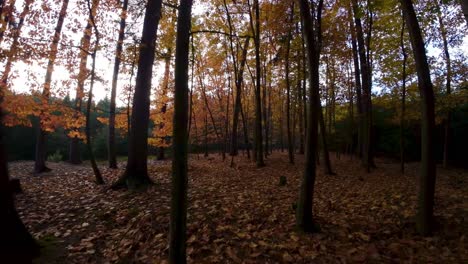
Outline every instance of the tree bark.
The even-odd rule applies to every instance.
[[[443,50],[444,58],[446,65],[446,95],[450,95],[451,93],[452,66],[447,37],[447,33],[440,8],[441,3],[436,3],[436,8],[439,26],[439,30],[441,34],[443,43]],[[450,132],[450,121],[451,113],[448,109],[444,122],[444,132],[443,155],[443,167],[447,169],[449,156]]]
[[[0,226],[0,259],[5,263],[31,263],[33,258],[39,254],[39,246],[24,225],[21,220],[17,212],[15,207],[13,195],[11,191],[8,170],[7,159],[5,151],[5,140],[3,134],[3,123],[1,119],[3,116],[3,110],[1,106],[3,103],[3,95],[6,88],[2,84],[0,94],[0,214],[2,219],[2,223]]]
[[[171,56],[171,50],[170,47],[165,55],[165,67],[163,81],[162,88],[163,86],[162,96],[165,97],[167,96],[167,93],[169,89],[170,66]],[[157,160],[164,160],[165,158],[165,148],[161,146],[158,149],[157,156]],[[162,115],[166,114],[167,108],[167,102],[163,102],[163,105],[162,105],[160,110]],[[160,126],[159,127],[159,129],[161,129],[165,126],[164,122],[162,122],[156,125]]]
[[[370,172],[370,168],[373,163],[372,153],[371,148],[371,126],[372,122],[371,105],[371,80],[369,62],[368,58],[366,55],[366,49],[364,41],[364,36],[360,17],[359,16],[359,8],[356,0],[352,0],[353,9],[354,13],[359,57],[360,61],[362,82],[362,116],[363,122],[362,163],[365,168],[367,172]],[[368,50],[371,47],[367,47]]]
[[[319,114],[319,119],[320,133],[322,141],[322,146],[323,156],[324,162],[323,162],[325,173],[328,175],[332,175],[336,174],[332,171],[327,142],[326,137],[326,132],[324,118],[322,108],[320,104],[318,108]]]
[[[401,105],[400,128],[400,172],[404,175],[405,166],[404,145],[404,135],[405,121],[406,87],[406,74],[407,54],[404,41],[405,21],[404,15],[403,20],[400,38],[400,44],[403,57],[402,81],[402,90]]]
[[[148,145],[148,133],[150,96],[153,65],[155,54],[155,44],[158,26],[161,15],[162,0],[148,0],[145,13],[138,65],[131,120],[131,130],[129,134],[129,140],[128,159],[126,169],[122,176],[113,186],[113,188],[126,187],[132,189],[147,185],[151,183],[148,173],[147,167]]]
[[[63,0],[56,27],[54,33],[53,39],[51,44],[49,53],[49,57],[43,89],[41,99],[41,106],[48,105],[49,101],[52,76],[54,70],[54,66],[58,50],[58,46],[65,17],[66,17],[69,0]],[[45,120],[43,119],[44,111],[41,111],[39,118],[39,122],[37,130],[36,139],[35,162],[34,169],[34,173],[37,174],[49,171],[51,170],[46,165],[46,150],[47,146],[46,142],[47,136],[47,132],[43,129],[42,124]]]
[[[187,153],[188,149],[187,144],[188,139],[187,135],[188,111],[188,72],[189,62],[188,58],[189,52],[189,39],[191,24],[191,18],[192,0],[180,0],[179,11],[177,26],[176,49],[175,76],[174,111],[173,136],[173,148],[172,177],[172,190],[170,233],[169,254],[169,263],[174,264],[182,264],[186,263],[186,239],[187,201],[187,187],[188,183],[187,174]]]
[[[433,136],[435,125],[434,96],[432,83],[430,77],[430,73],[425,50],[424,42],[414,8],[411,0],[400,0],[401,5],[408,27],[413,52],[415,60],[418,78],[418,85],[422,102],[422,125],[421,132],[422,136],[421,141],[421,171],[419,187],[418,204],[418,208],[416,222],[418,232],[422,235],[430,235],[432,230],[433,220],[433,213],[436,173],[434,154]]]
[[[87,23],[85,27],[81,41],[80,54],[80,61],[76,92],[75,103],[75,118],[77,118],[82,109],[82,100],[84,92],[84,84],[88,76],[88,71],[87,66],[88,56],[91,52],[90,51],[90,44],[92,29],[91,14],[88,18]],[[81,164],[80,149],[80,139],[75,136],[70,140],[69,159],[70,164]],[[93,17],[95,16],[96,12],[99,2],[99,0],[94,0],[92,8]]]
[[[91,55],[92,57],[91,79],[90,84],[88,95],[87,109],[86,116],[86,127],[85,127],[87,147],[90,158],[90,162],[96,179],[96,184],[105,184],[101,174],[96,162],[93,151],[92,147],[91,134],[90,119],[91,109],[93,94],[93,90],[95,79],[95,71],[96,57],[97,51],[99,47],[99,41],[100,39],[98,30],[95,21],[94,16],[95,18],[95,12],[99,2],[99,0],[93,0],[93,6],[90,5],[90,0],[87,0],[87,3],[89,11],[89,20],[94,29],[96,40],[94,49]]]
[[[127,16],[128,0],[124,0],[122,6],[120,18],[120,25],[115,55],[112,82],[110,101],[109,116],[108,139],[108,162],[109,168],[116,169],[117,167],[117,157],[116,153],[115,140],[115,129],[116,107],[116,97],[117,85],[122,53],[123,47],[123,42],[125,38],[126,18]]]
[[[460,4],[462,8],[463,13],[466,21],[466,25],[468,28],[468,0],[459,0]]]
[[[299,0],[300,12],[303,23],[304,38],[307,45],[307,56],[309,72],[309,80],[310,84],[307,135],[306,146],[305,167],[303,179],[301,184],[298,204],[296,214],[296,224],[299,230],[306,232],[312,232],[316,231],[316,227],[314,223],[313,214],[313,196],[315,184],[316,172],[316,164],[318,136],[318,117],[319,119],[318,110],[320,102],[319,93],[319,66],[321,43],[321,13],[323,4],[323,0],[319,0],[317,11],[312,12],[316,18],[312,18],[308,0]]]
[[[254,0],[255,24],[255,30],[253,25],[252,16],[250,19],[252,30],[254,34],[255,52],[256,75],[255,98],[255,149],[256,163],[257,167],[261,167],[265,166],[264,159],[263,147],[262,126],[262,119],[261,86],[261,73],[260,50],[260,15],[259,0]],[[251,14],[251,12],[248,13]]]
[[[291,98],[291,87],[289,75],[289,66],[290,62],[289,60],[290,48],[290,44],[292,36],[291,29],[288,32],[286,43],[285,66],[285,75],[287,95],[286,100],[286,120],[287,130],[288,152],[289,164],[294,164],[294,149],[292,137],[291,126],[291,116],[290,112]],[[294,5],[292,4],[289,17],[289,23],[292,23],[294,12]]]

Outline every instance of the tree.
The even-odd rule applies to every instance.
[[[465,15],[466,24],[468,27],[468,0],[459,0],[461,6],[463,11],[464,17]]]
[[[128,161],[124,172],[118,181],[114,183],[113,188],[127,187],[132,189],[147,185],[151,183],[147,169],[148,143],[148,133],[150,97],[153,64],[155,55],[155,47],[156,35],[161,14],[162,0],[148,0],[145,13],[142,36],[141,40],[135,89],[131,119],[131,129],[129,136]]]
[[[8,170],[7,159],[5,152],[5,143],[3,133],[4,130],[2,121],[3,117],[3,103],[6,86],[0,83],[0,208],[2,223],[0,226],[0,259],[6,263],[30,263],[33,258],[39,254],[39,246],[24,225],[21,220],[16,210],[13,197],[10,186],[10,182]]]
[[[291,104],[290,100],[291,98],[291,87],[289,75],[290,75],[290,62],[289,58],[292,34],[292,29],[289,29],[287,36],[286,44],[285,65],[285,75],[287,95],[286,100],[286,117],[287,129],[288,151],[289,163],[294,164],[294,149],[292,136],[291,125],[291,116],[290,112]],[[291,24],[293,23],[294,13],[294,5],[292,4],[290,9],[289,22]]]
[[[304,173],[301,185],[299,199],[296,214],[296,224],[299,230],[306,232],[314,232],[316,228],[314,223],[312,210],[313,204],[313,196],[315,184],[316,172],[316,161],[318,137],[318,125],[319,115],[318,111],[320,102],[319,93],[319,64],[321,44],[321,15],[323,4],[323,0],[319,1],[316,10],[313,7],[313,13],[314,17],[311,16],[311,10],[307,0],[300,0],[299,2],[301,17],[303,24],[303,34],[307,48],[307,61],[309,77],[309,99],[307,135],[306,144],[305,167]]]
[[[96,162],[93,151],[92,147],[91,136],[90,117],[91,109],[93,94],[93,90],[95,79],[95,70],[97,49],[99,48],[99,41],[100,39],[98,30],[95,21],[95,12],[99,2],[99,0],[93,0],[93,5],[91,8],[90,0],[87,0],[87,2],[89,13],[89,20],[94,28],[95,37],[96,37],[94,49],[91,55],[92,57],[91,79],[90,83],[90,87],[88,93],[88,98],[86,116],[86,128],[85,126],[87,148],[90,157],[90,161],[96,180],[97,184],[105,184],[101,174]]]
[[[172,264],[181,264],[186,263],[186,239],[187,201],[187,191],[188,179],[187,174],[188,166],[187,162],[188,142],[188,92],[189,42],[191,23],[191,18],[192,0],[180,0],[177,24],[176,47],[175,70],[174,114],[173,125],[173,147],[171,209],[170,235],[169,254],[169,262]]]
[[[110,102],[109,117],[108,140],[108,156],[109,168],[117,168],[117,162],[115,144],[115,122],[116,94],[117,84],[122,53],[123,47],[123,43],[125,36],[126,21],[128,4],[128,0],[124,0],[122,5],[120,25],[117,44],[116,45],[112,83]]]
[[[436,169],[434,157],[433,135],[435,126],[434,96],[430,73],[425,50],[424,42],[414,8],[411,0],[400,0],[401,7],[407,24],[417,71],[419,92],[422,100],[421,105],[422,110],[421,145],[421,166],[418,201],[418,209],[416,221],[417,230],[422,235],[427,235],[431,234],[433,221],[433,213],[436,173]]]
[[[58,50],[58,46],[65,17],[66,17],[69,0],[63,0],[61,8],[59,12],[57,23],[51,45],[50,46],[49,56],[45,79],[40,103],[42,108],[46,108],[49,103],[50,91],[51,87],[52,75],[54,70],[54,66]],[[47,122],[48,114],[47,109],[42,109],[39,118],[39,124],[37,129],[35,159],[34,172],[37,174],[49,171],[51,170],[46,165],[46,139],[47,133],[43,125]]]
[[[92,12],[94,13],[89,14],[88,18],[83,34],[81,41],[81,45],[79,53],[80,57],[80,61],[75,100],[75,114],[76,118],[81,112],[82,108],[82,100],[84,93],[84,85],[85,81],[88,77],[88,71],[87,66],[88,56],[91,52],[90,51],[92,28],[91,16],[95,16],[99,2],[100,1],[93,1]],[[69,159],[70,164],[81,164],[80,150],[79,146],[80,140],[78,136],[74,136],[71,140],[70,144]]]

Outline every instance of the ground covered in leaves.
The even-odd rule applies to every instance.
[[[376,159],[377,168],[367,175],[360,167],[358,161],[347,156],[332,160],[337,175],[329,176],[319,173],[315,190],[314,213],[322,231],[315,234],[300,234],[295,231],[295,213],[293,209],[298,193],[303,167],[303,156],[297,156],[295,165],[288,164],[286,154],[276,152],[266,160],[267,167],[258,168],[243,157],[237,158],[235,168],[229,167],[229,161],[223,162],[217,154],[207,158],[192,156],[189,165],[189,194],[187,254],[190,263],[390,263],[398,262],[435,263],[468,263],[468,171],[456,169],[438,169],[435,212],[438,227],[433,237],[420,237],[414,231],[414,217],[416,204],[418,163],[407,164],[407,174],[401,176],[397,163],[383,159]],[[21,178],[24,193],[17,195],[17,206],[21,218],[43,247],[42,254],[36,263],[162,263],[167,259],[170,200],[170,162],[150,161],[150,175],[156,184],[143,191],[134,192],[122,190],[113,191],[108,188],[122,171],[102,168],[107,185],[99,186],[94,183],[91,169],[86,166],[75,166],[64,163],[49,163],[53,171],[38,177],[32,176],[32,162],[10,162],[11,177]],[[279,176],[286,176],[287,184],[280,187]]]

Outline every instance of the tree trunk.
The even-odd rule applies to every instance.
[[[430,77],[430,73],[425,50],[424,43],[418,21],[411,0],[400,0],[401,5],[408,28],[417,70],[418,80],[418,85],[422,102],[422,117],[421,160],[421,171],[419,187],[418,208],[416,223],[418,232],[422,235],[430,235],[432,230],[433,218],[434,195],[435,191],[436,169],[434,157],[434,153],[433,136],[435,125],[434,96],[432,83]]]
[[[451,93],[452,66],[448,43],[447,35],[447,31],[445,27],[440,8],[441,3],[436,3],[436,7],[439,25],[439,30],[441,34],[443,43],[443,52],[446,65],[446,95],[450,95]],[[450,137],[450,119],[451,113],[449,109],[444,121],[444,127],[443,160],[443,168],[447,168],[448,165]]]
[[[10,181],[8,172],[7,157],[6,157],[3,132],[3,123],[1,119],[3,115],[3,110],[1,106],[3,103],[3,97],[5,86],[1,86],[0,101],[0,212],[2,223],[0,226],[0,246],[0,258],[3,263],[31,263],[33,258],[39,254],[39,247],[36,242],[20,219],[15,207],[13,195],[10,186]]]
[[[370,168],[373,163],[371,148],[371,82],[370,69],[368,63],[369,63],[368,59],[366,55],[366,47],[365,47],[363,31],[360,17],[359,16],[359,8],[356,0],[352,0],[353,9],[354,13],[357,38],[358,50],[360,62],[362,78],[362,117],[363,123],[362,162],[367,172],[370,172]]]
[[[255,30],[253,30],[254,34],[255,52],[256,71],[255,102],[255,139],[256,161],[257,167],[261,167],[265,166],[264,159],[263,147],[262,126],[262,118],[261,111],[262,107],[261,102],[261,73],[260,50],[260,21],[259,0],[254,0],[255,20]],[[251,19],[251,23],[253,23],[252,18]]]
[[[287,131],[288,151],[289,163],[294,165],[294,149],[292,137],[291,126],[291,120],[290,108],[291,102],[290,98],[291,88],[289,76],[289,63],[290,44],[292,36],[291,28],[288,33],[286,43],[285,66],[285,75],[287,95],[286,100],[286,119]],[[292,23],[294,11],[294,5],[292,4],[289,17],[289,22]]]
[[[400,128],[400,171],[403,175],[404,173],[405,168],[404,143],[404,137],[405,119],[405,115],[406,93],[406,74],[407,54],[404,41],[405,19],[403,15],[403,20],[400,38],[400,44],[402,52],[403,58],[402,81],[402,90],[401,105]]]
[[[467,27],[468,27],[468,0],[459,0],[460,4],[462,8],[463,13],[465,18]]]
[[[123,43],[125,36],[126,21],[128,4],[128,0],[124,0],[122,6],[120,18],[120,25],[114,61],[114,65],[113,72],[111,93],[110,100],[109,118],[108,139],[108,160],[109,168],[117,169],[117,162],[115,135],[116,97],[117,85],[122,53],[123,47]]]
[[[138,65],[131,120],[131,129],[129,136],[128,160],[125,172],[121,177],[113,186],[114,188],[125,187],[132,189],[147,185],[151,183],[147,169],[148,143],[148,133],[150,97],[152,74],[153,65],[155,53],[155,47],[156,35],[161,14],[162,0],[148,0],[145,13]]]
[[[93,94],[93,90],[95,78],[95,74],[96,54],[99,47],[99,33],[94,18],[96,9],[100,0],[94,0],[92,8],[90,4],[90,0],[87,0],[87,3],[89,11],[89,21],[94,28],[96,39],[95,46],[92,55],[92,60],[91,77],[90,86],[88,94],[87,110],[86,115],[86,127],[85,127],[87,147],[90,158],[90,162],[96,179],[97,184],[104,184],[104,181],[97,165],[95,159],[92,147],[91,134],[90,119],[92,100]]]
[[[362,115],[363,113],[361,87],[361,73],[359,63],[359,59],[357,46],[356,41],[356,36],[354,24],[352,17],[353,16],[351,10],[349,10],[350,24],[351,37],[353,58],[354,66],[356,96],[357,114],[358,131],[357,146],[357,153],[359,157],[362,157],[363,149],[362,151],[363,139],[363,133],[364,129]]]
[[[323,162],[325,173],[328,175],[332,175],[336,174],[332,171],[327,142],[326,137],[326,132],[324,118],[322,108],[320,104],[318,108],[319,114],[319,119],[320,133],[322,141],[323,156],[324,162]]]
[[[172,191],[169,251],[169,263],[174,264],[182,264],[186,263],[186,231],[187,209],[187,187],[188,183],[187,174],[187,153],[188,149],[187,144],[188,102],[188,68],[189,40],[191,24],[191,16],[192,0],[180,0],[179,11],[177,24],[175,76],[174,111],[173,134],[173,150],[172,175]]]
[[[63,0],[57,23],[54,34],[49,53],[49,57],[44,84],[41,99],[41,106],[48,105],[49,101],[52,76],[54,70],[54,66],[58,50],[58,46],[60,39],[62,28],[67,11],[69,0]],[[35,160],[34,173],[37,174],[44,172],[51,171],[46,165],[46,150],[47,146],[46,142],[47,136],[46,132],[42,126],[43,120],[44,122],[43,115],[48,115],[42,110],[39,117],[39,122],[37,132],[36,143]]]
[[[81,41],[80,54],[80,61],[75,101],[75,118],[78,118],[79,113],[81,113],[82,101],[84,90],[84,84],[88,76],[88,72],[87,67],[88,56],[90,52],[90,43],[92,31],[92,27],[91,18],[89,17],[86,24]],[[75,136],[70,140],[69,159],[70,164],[81,164],[80,149],[80,139]],[[94,0],[92,8],[93,16],[94,17],[100,0]]]
[[[239,113],[241,112],[242,84],[244,80],[244,72],[245,64],[247,60],[247,52],[249,45],[250,37],[246,37],[244,45],[244,49],[242,51],[242,56],[240,66],[237,73],[236,80],[236,96],[234,106],[234,114],[232,122],[231,146],[231,155],[233,156],[237,155],[238,151],[237,142],[237,135],[239,119]]]
[[[305,41],[307,45],[307,56],[309,72],[310,91],[309,96],[308,121],[306,147],[305,169],[300,191],[296,214],[296,224],[299,230],[306,232],[312,232],[316,231],[316,227],[314,223],[313,214],[313,196],[315,184],[316,172],[316,159],[317,153],[316,149],[318,141],[318,111],[320,102],[319,93],[319,64],[321,44],[321,12],[324,0],[319,0],[315,22],[311,16],[311,11],[309,5],[309,1],[305,0],[299,0],[301,17],[304,25],[303,29]]]

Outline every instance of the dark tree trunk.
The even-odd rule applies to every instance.
[[[262,114],[261,89],[261,72],[260,49],[260,15],[259,0],[254,0],[253,6],[255,14],[255,24],[252,17],[252,12],[249,11],[251,28],[254,35],[255,51],[255,63],[256,67],[255,80],[256,85],[255,86],[255,147],[255,159],[257,167],[261,167],[265,166],[263,149]]]
[[[323,162],[325,173],[328,175],[332,175],[336,174],[332,171],[327,142],[326,137],[326,132],[324,118],[322,108],[320,104],[318,108],[319,114],[319,119],[320,133],[322,141],[323,156],[324,162]]]
[[[312,232],[316,231],[316,227],[314,223],[313,214],[313,198],[316,174],[316,165],[318,134],[318,122],[319,116],[318,111],[320,102],[319,93],[319,64],[321,44],[321,12],[323,4],[323,0],[319,0],[317,11],[312,12],[316,18],[314,20],[311,15],[311,11],[309,5],[309,1],[305,0],[299,0],[300,11],[304,26],[303,29],[305,41],[307,45],[307,55],[309,74],[310,90],[309,94],[310,98],[308,112],[308,121],[306,147],[305,166],[304,174],[300,189],[300,194],[296,214],[296,224],[299,230],[306,232]]]
[[[0,234],[0,260],[4,263],[31,263],[33,258],[39,254],[39,247],[21,220],[15,208],[13,195],[10,186],[10,181],[8,171],[7,159],[5,151],[3,132],[3,127],[1,117],[3,114],[3,110],[1,106],[3,102],[3,92],[0,94],[0,213],[1,217]],[[3,91],[7,88],[3,84],[0,88]]]
[[[466,21],[466,25],[468,26],[468,0],[458,0],[460,1],[460,5],[461,5],[464,16]]]
[[[401,5],[408,28],[417,70],[418,80],[418,85],[422,102],[422,106],[421,157],[421,171],[419,187],[418,208],[416,223],[418,232],[422,235],[430,235],[432,230],[433,218],[434,195],[435,191],[436,169],[434,155],[433,135],[435,126],[434,95],[432,83],[430,77],[430,73],[425,50],[424,43],[418,21],[411,0],[400,0]]]
[[[54,33],[53,39],[51,44],[49,53],[49,57],[44,84],[40,103],[44,106],[49,103],[50,92],[53,70],[54,72],[54,66],[58,50],[58,46],[64,21],[67,11],[69,0],[63,0],[56,27]],[[41,111],[38,125],[36,143],[35,160],[34,173],[37,174],[44,172],[51,171],[46,165],[46,150],[47,146],[46,142],[47,138],[47,132],[42,128],[43,116],[45,114],[49,114]]]
[[[186,263],[186,231],[187,209],[187,187],[188,183],[187,174],[187,156],[188,146],[187,142],[188,106],[188,72],[189,62],[188,58],[189,52],[189,39],[191,24],[191,16],[192,0],[180,0],[179,11],[177,24],[175,74],[174,113],[173,136],[173,151],[174,155],[172,165],[172,192],[169,252],[169,263],[174,264],[182,264]]]
[[[90,4],[90,0],[87,0],[87,3],[89,11],[89,20],[94,28],[96,39],[95,46],[92,55],[92,60],[91,77],[90,86],[88,94],[87,110],[86,115],[86,124],[85,128],[87,147],[90,158],[90,162],[96,179],[97,184],[104,184],[104,181],[97,165],[94,155],[92,147],[91,134],[90,119],[92,100],[93,94],[93,90],[95,78],[95,74],[96,54],[99,47],[99,34],[94,18],[94,14],[96,10],[99,0],[94,0],[92,8]]]
[[[362,118],[363,122],[362,155],[362,161],[363,165],[369,173],[370,168],[373,163],[372,153],[371,148],[371,126],[372,122],[371,113],[371,79],[370,72],[369,61],[366,55],[366,49],[364,41],[364,36],[360,17],[360,13],[358,5],[356,0],[352,0],[353,9],[354,13],[357,37],[358,50],[360,62],[361,69],[362,85]]]
[[[123,47],[123,43],[125,36],[126,21],[128,4],[128,0],[124,0],[122,6],[120,18],[120,25],[114,61],[114,65],[113,72],[111,93],[110,100],[109,118],[108,139],[108,160],[109,168],[117,169],[117,157],[116,152],[115,141],[115,127],[116,105],[116,95],[117,85],[122,53]]]
[[[289,73],[290,72],[289,68],[290,60],[289,62],[290,44],[292,36],[291,28],[288,33],[286,43],[285,66],[285,75],[287,95],[286,100],[286,121],[287,131],[288,151],[289,163],[294,164],[294,149],[292,136],[291,125],[291,115],[290,111],[291,103],[291,86],[290,82]],[[292,4],[289,17],[289,23],[292,23],[294,12],[294,5]]]
[[[436,5],[437,15],[438,16],[439,28],[441,35],[443,43],[443,52],[446,65],[446,94],[449,95],[451,94],[452,67],[450,53],[449,51],[447,31],[441,14],[440,6]],[[445,118],[444,123],[444,132],[443,155],[443,167],[447,169],[449,156],[450,132],[450,119],[451,113],[449,109]]]
[[[82,101],[84,90],[84,83],[88,76],[88,72],[87,67],[88,56],[90,52],[90,44],[92,29],[91,19],[88,16],[88,20],[83,33],[83,36],[81,40],[80,57],[80,61],[78,77],[77,84],[75,104],[75,118],[77,118],[82,109]],[[81,164],[80,149],[80,139],[75,136],[70,140],[69,159],[70,164]],[[99,1],[94,0],[92,10],[95,15]]]
[[[148,135],[149,113],[152,71],[155,53],[155,47],[156,35],[161,14],[162,0],[148,0],[146,8],[141,41],[135,89],[131,119],[131,129],[129,136],[128,160],[125,172],[121,177],[113,186],[114,188],[123,187],[127,187],[131,189],[150,184],[151,181],[148,175],[147,165],[148,147]]]
[[[405,21],[403,15],[403,20],[400,38],[400,44],[403,57],[402,81],[402,90],[401,105],[400,128],[400,172],[404,175],[405,166],[404,145],[404,137],[405,119],[405,115],[406,93],[406,74],[407,54],[404,41]]]
[[[362,114],[363,114],[361,86],[361,75],[359,63],[359,59],[357,46],[356,41],[356,36],[354,24],[352,17],[353,15],[350,9],[349,11],[351,36],[352,48],[353,59],[354,65],[355,84],[356,94],[357,116],[358,129],[357,146],[357,153],[359,157],[362,157],[363,133],[364,130]]]

